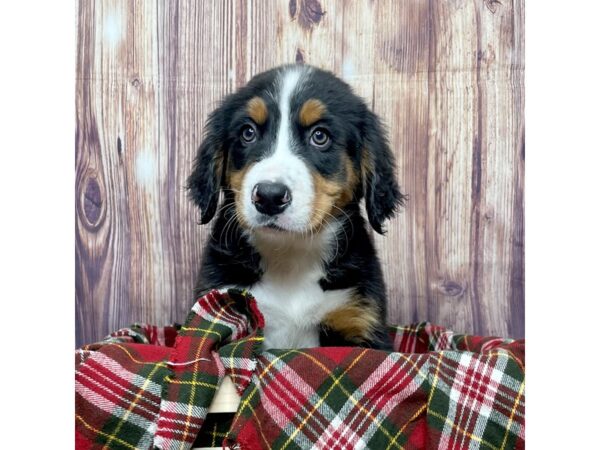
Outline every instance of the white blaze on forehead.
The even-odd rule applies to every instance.
[[[280,121],[273,151],[270,155],[253,166],[246,176],[242,187],[244,200],[244,212],[249,223],[253,225],[259,225],[258,220],[260,216],[251,201],[251,193],[254,186],[260,182],[280,182],[285,184],[289,189],[292,199],[290,206],[283,213],[277,217],[277,224],[282,227],[298,231],[303,230],[309,224],[312,211],[312,203],[314,196],[312,177],[308,168],[304,161],[293,152],[294,142],[292,130],[293,124],[293,118],[291,114],[291,105],[294,95],[301,87],[303,78],[308,71],[304,68],[287,69],[279,75],[278,82],[279,93],[277,93],[280,116]]]
[[[281,116],[277,138],[275,152],[274,157],[279,153],[291,153],[290,148],[292,146],[291,137],[291,128],[290,105],[293,92],[297,85],[301,74],[299,70],[287,72],[284,76],[281,83],[282,87],[279,96],[279,103],[278,103]]]

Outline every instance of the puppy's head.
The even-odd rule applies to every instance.
[[[215,215],[221,188],[232,195],[238,220],[248,230],[265,233],[302,233],[318,230],[343,212],[345,206],[364,197],[370,225],[380,234],[385,220],[391,217],[404,198],[397,187],[394,158],[379,120],[353,92],[348,85],[330,73],[305,65],[288,65],[259,74],[237,92],[227,97],[208,119],[205,138],[199,149],[188,184],[191,197],[201,210],[201,223],[208,223]]]

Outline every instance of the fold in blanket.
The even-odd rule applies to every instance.
[[[388,449],[463,449],[472,448],[503,449],[524,448],[524,341],[463,335],[426,323],[390,328],[395,352],[356,348],[316,348],[297,350],[261,350],[263,319],[250,293],[231,289],[226,292],[213,291],[197,301],[183,326],[162,328],[139,324],[113,333],[102,342],[86,346],[76,352],[76,448],[159,449],[189,449],[203,426],[212,398],[224,376],[229,375],[243,398],[225,439],[220,429],[220,441],[234,448],[249,449]]]

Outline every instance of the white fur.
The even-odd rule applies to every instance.
[[[336,250],[335,238],[340,226],[336,223],[325,227],[319,234],[312,236],[295,236],[278,232],[268,234],[253,234],[249,239],[261,255],[261,263],[264,273],[260,281],[248,288],[255,298],[265,318],[265,348],[302,348],[319,346],[319,325],[327,313],[345,304],[351,297],[352,289],[323,291],[318,282],[324,275],[324,262],[332,258]]]
[[[283,213],[271,219],[271,223],[291,231],[304,231],[309,224],[312,211],[312,204],[314,197],[314,187],[309,168],[293,151],[294,144],[291,133],[290,101],[294,92],[301,87],[301,81],[307,69],[289,69],[282,73],[278,81],[279,85],[278,101],[281,117],[275,147],[271,155],[255,164],[247,173],[242,184],[243,214],[251,227],[260,227],[261,223],[261,215],[256,209],[251,200],[251,192],[257,183],[267,181],[284,183],[289,189],[293,200]]]

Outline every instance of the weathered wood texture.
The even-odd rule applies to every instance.
[[[388,236],[375,238],[384,264],[390,299],[390,322],[403,323],[426,319],[458,331],[519,337],[524,335],[523,239],[524,109],[524,0],[437,1],[411,0],[360,1],[292,0],[270,1],[80,1],[78,7],[76,178],[76,309],[77,343],[89,342],[133,321],[164,323],[184,320],[192,301],[192,285],[209,228],[197,226],[197,213],[187,199],[183,187],[202,134],[203,122],[221,97],[247,81],[254,74],[285,62],[302,61],[332,70],[347,80],[387,123],[398,160],[400,184],[411,197],[405,210],[388,226]]]

